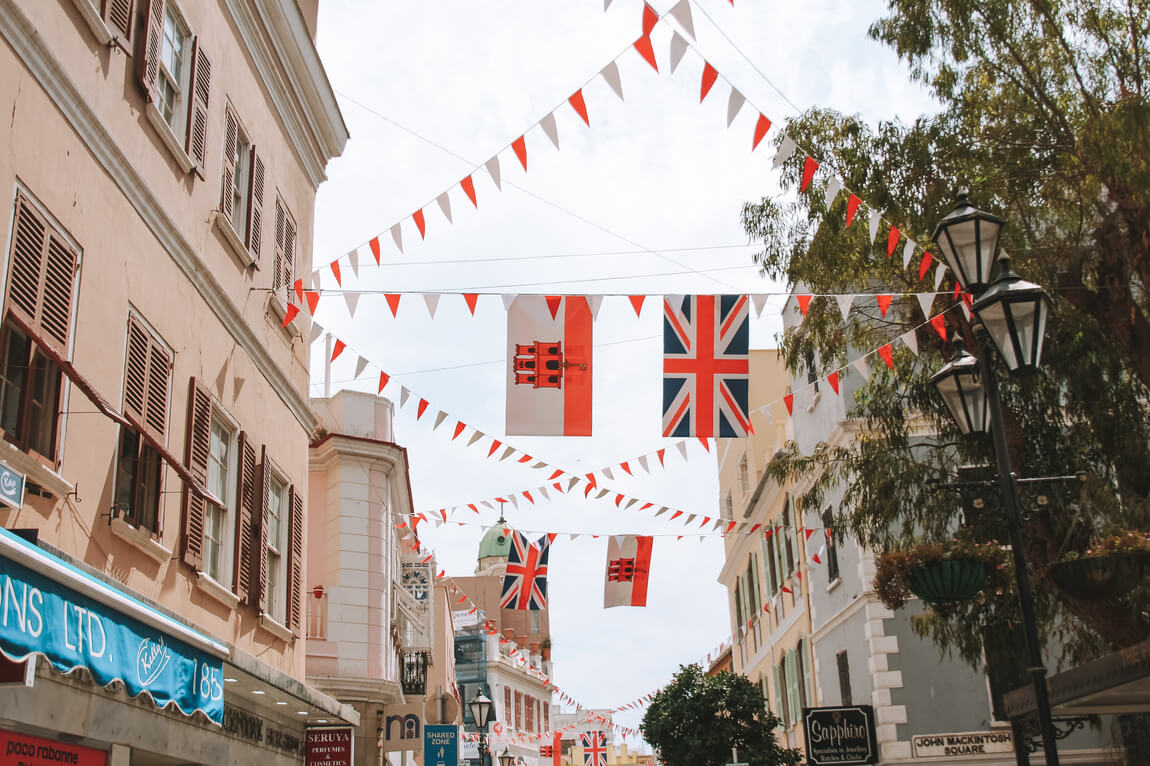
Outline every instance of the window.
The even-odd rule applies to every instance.
[[[170,0],[146,0],[145,5],[145,34],[141,42],[138,74],[148,105],[148,117],[185,172],[194,170],[203,178],[207,139],[207,118],[210,95],[211,64],[201,47],[198,38],[192,35],[176,4]],[[110,5],[130,4],[130,0],[104,0]]]
[[[115,478],[114,501],[116,511],[131,524],[159,535],[162,531],[160,507],[162,472],[162,461],[158,450],[145,438],[144,433],[160,445],[165,445],[171,368],[171,353],[158,337],[135,314],[129,314],[125,358],[123,412],[136,427],[121,426]]]
[[[286,481],[273,472],[268,479],[267,500],[265,511],[265,522],[267,527],[266,566],[267,614],[283,624],[286,619],[287,582],[286,578],[287,530],[287,519],[289,504],[289,487]]]
[[[731,491],[729,490],[724,494],[722,510],[722,519],[728,521],[733,519],[733,499]]]
[[[55,359],[68,357],[70,346],[75,282],[79,264],[78,251],[55,225],[21,191],[16,198],[3,323],[0,329],[0,431],[3,437],[20,448],[53,463],[56,458],[62,375]]]
[[[807,349],[804,354],[804,359],[806,371],[806,375],[807,383],[813,385],[813,392],[818,394],[819,388],[819,378],[815,363],[815,355],[813,349]]]
[[[504,688],[504,722],[510,726],[512,723],[512,705],[511,696],[512,692],[510,687],[506,686]]]
[[[246,252],[248,265],[258,264],[260,253],[265,172],[262,160],[229,103],[225,111],[225,134],[223,171],[221,195],[221,212],[230,225],[235,238],[234,248]]]
[[[833,514],[831,508],[827,507],[824,511],[823,516],[824,533],[826,537],[826,561],[828,580],[832,583],[840,577],[839,563],[837,556],[837,550],[832,532]]]
[[[848,656],[846,651],[841,651],[836,654],[836,662],[839,682],[841,702],[841,706],[848,706],[852,705],[852,697]]]
[[[281,199],[277,197],[276,203],[275,236],[275,249],[272,284],[273,292],[284,306],[292,302],[292,287],[294,280],[294,263],[296,239],[296,223]]]
[[[210,428],[210,445],[207,480],[207,489],[216,499],[206,502],[204,530],[204,562],[203,571],[218,582],[223,582],[227,563],[224,552],[227,539],[228,501],[234,461],[234,447],[235,431],[213,412]]]
[[[749,478],[748,461],[745,452],[741,457],[738,464],[738,481],[742,495],[746,496],[749,491]]]
[[[795,572],[795,529],[792,523],[793,511],[793,498],[788,494],[786,498],[782,516],[782,531],[783,539],[780,543],[784,576],[789,577]]]
[[[762,546],[763,555],[766,562],[765,572],[767,580],[767,595],[772,596],[778,591],[780,583],[780,578],[777,569],[777,564],[775,552],[775,538],[772,534],[772,537],[764,539]]]
[[[189,400],[188,452],[186,461],[189,471],[197,480],[199,492],[185,486],[184,528],[182,542],[184,560],[219,584],[223,584],[232,562],[228,544],[232,537],[228,529],[229,511],[235,510],[236,442],[238,430],[213,403],[209,391],[192,378]]]
[[[532,634],[538,634],[541,629],[541,619],[539,610],[530,610],[530,630]]]
[[[545,732],[550,732],[549,710],[550,706],[545,700],[542,704],[542,709],[543,723],[542,730]]]
[[[515,701],[515,712],[514,725],[515,729],[522,729],[522,708],[523,696],[520,691],[515,691],[514,695]]]
[[[535,700],[530,696],[526,696],[525,701],[525,730],[531,732],[535,731],[534,725],[535,719]]]

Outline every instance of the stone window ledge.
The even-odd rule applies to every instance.
[[[196,587],[230,609],[235,608],[239,601],[239,597],[229,589],[219,583],[209,575],[202,571],[197,571],[197,576]]]
[[[164,546],[152,536],[151,532],[145,528],[139,528],[118,517],[112,517],[110,526],[113,534],[147,555],[159,564],[164,564],[172,558],[172,551]]]

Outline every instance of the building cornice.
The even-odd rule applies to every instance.
[[[401,513],[414,512],[410,481],[409,466],[406,448],[391,442],[351,435],[335,433],[329,433],[311,445],[309,462],[311,470],[329,470],[337,465],[343,459],[352,458],[383,462],[389,464],[394,471],[404,479],[395,483],[399,493],[399,498],[393,498],[392,509],[407,509],[395,511]]]
[[[86,98],[62,69],[57,59],[30,21],[12,0],[0,0],[0,32],[96,160],[118,187],[146,225],[215,315],[247,354],[303,428],[310,433],[318,422],[305,396],[294,388],[287,374],[274,360],[215,277],[149,189],[147,184],[89,106]]]
[[[268,94],[269,98],[312,185],[316,187],[326,179],[325,167],[328,160],[341,154],[349,136],[335,96],[305,22],[294,0],[225,0],[224,4]]]

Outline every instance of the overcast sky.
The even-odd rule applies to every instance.
[[[429,511],[543,485],[549,473],[486,458],[489,438],[467,448],[473,427],[566,470],[585,472],[670,446],[661,434],[661,300],[648,298],[638,319],[624,295],[785,291],[759,276],[738,218],[743,202],[780,193],[770,162],[780,127],[801,108],[828,107],[869,120],[912,119],[936,107],[889,51],[866,38],[867,26],[884,11],[874,0],[795,3],[701,0],[691,6],[696,40],[672,76],[668,50],[675,21],[665,16],[653,33],[658,75],[629,46],[640,34],[642,2],[615,0],[605,13],[602,0],[444,0],[437,2],[326,0],[320,4],[318,46],[352,136],[342,157],[332,162],[317,201],[314,259],[319,266],[358,247],[363,265],[357,280],[344,268],[344,290],[363,290],[354,319],[335,291],[323,299],[316,319],[351,348],[332,367],[331,386],[373,391],[381,367],[394,377],[385,394],[398,402],[401,384],[430,402],[429,414],[416,423],[414,401],[396,415],[397,440],[408,448],[416,511]],[[551,552],[550,601],[555,684],[587,708],[624,705],[664,684],[680,665],[700,660],[731,633],[726,596],[715,580],[723,561],[721,540],[674,537],[698,528],[592,501],[577,497],[507,511],[508,522],[524,531],[559,533]],[[504,437],[506,316],[500,294],[605,294],[595,329],[594,436],[585,438]],[[662,469],[614,483],[622,493],[703,516],[719,515],[715,455],[693,442],[686,461],[672,448]],[[648,608],[601,608],[606,542],[589,534],[656,533]],[[448,574],[471,575],[479,538],[496,513],[456,513],[467,524],[420,530]],[[775,298],[752,324],[752,348],[775,347],[781,298]],[[756,153],[750,151],[757,107],[776,125]],[[698,102],[704,57],[720,72],[719,80],[703,105]],[[619,64],[623,102],[597,73],[612,60]],[[730,129],[725,122],[732,83],[748,101]],[[313,347],[313,396],[323,395],[322,342]],[[590,121],[587,128],[566,101],[582,86]],[[524,173],[509,144],[525,133],[529,171]],[[558,131],[558,152],[537,123],[553,111]],[[498,154],[504,187],[499,192],[482,165]],[[381,234],[383,268],[374,267],[366,242]],[[472,172],[479,205],[474,209],[458,184]],[[387,309],[384,292],[404,292],[397,319]],[[432,320],[421,292],[445,292]],[[428,232],[422,242],[410,215],[423,208]],[[400,254],[387,230],[400,222],[405,252]],[[474,318],[458,293],[481,293]],[[453,221],[449,224],[435,201],[448,191]],[[641,711],[616,715],[621,725],[638,727]],[[361,381],[352,379],[358,355],[370,363]],[[457,419],[469,425],[458,441],[450,439]],[[449,413],[443,427],[431,431],[438,411]],[[652,4],[661,15],[675,4],[661,0]]]

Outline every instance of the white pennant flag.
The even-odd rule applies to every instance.
[[[402,254],[403,252],[402,233],[401,224],[397,223],[391,227],[390,232],[397,247]]]
[[[556,149],[559,150],[559,144],[556,121],[553,112],[542,118],[539,124]]]
[[[600,74],[615,93],[620,100],[624,100],[619,71],[616,63],[612,61],[601,70]]]
[[[358,278],[359,254],[357,249],[351,249],[348,254],[349,265],[355,277]]]
[[[845,323],[847,321],[852,307],[855,296],[854,294],[840,294],[835,298]]]
[[[480,504],[489,509],[494,509],[495,507],[491,500],[482,500]]]
[[[918,356],[918,343],[916,331],[912,329],[901,336],[900,338],[905,345],[909,348],[915,356]]]
[[[638,458],[638,462],[640,466],[644,472],[649,473],[650,471],[648,465],[647,458],[646,454]]]
[[[501,462],[505,460],[513,454],[515,453],[515,448],[511,447],[506,447],[503,453],[499,459]]]
[[[544,499],[549,501],[550,497],[546,486],[539,486],[538,491]]]
[[[600,489],[596,497],[596,499],[601,499],[610,492],[606,489]]]
[[[437,196],[437,202],[441,210],[449,223],[453,223],[452,218],[450,202],[450,199],[446,191]]]
[[[695,34],[689,0],[680,0],[669,12],[672,17],[677,21],[689,37],[695,40]]]
[[[593,321],[596,319],[601,305],[603,296],[601,295],[588,295],[587,298]]]
[[[505,311],[509,310],[511,304],[515,301],[516,297],[514,294],[504,294],[501,296]]]
[[[423,297],[427,306],[430,318],[434,319],[440,296],[438,293],[425,293]]]
[[[653,516],[657,517],[668,511],[668,508],[665,506],[661,506],[657,512]]]
[[[692,513],[688,516],[684,522],[683,521],[684,525],[685,526],[690,523],[695,519],[697,514]]]
[[[870,381],[870,373],[868,365],[866,361],[866,357],[861,357],[856,359],[852,362],[852,366],[859,372],[866,381]]]
[[[486,435],[484,433],[476,429],[472,436],[470,438],[467,445],[469,447],[475,444],[475,443]]]
[[[670,71],[672,75],[681,61],[688,47],[688,42],[676,31],[674,31],[670,45]]]
[[[606,12],[611,4],[612,0],[604,0],[604,12]]]
[[[610,468],[602,468],[601,472],[607,479],[613,481],[614,479],[613,475]]]
[[[507,496],[507,500],[512,504],[515,509],[518,509],[518,502],[517,498],[515,494],[511,494]]]
[[[752,294],[751,299],[755,309],[755,314],[756,318],[761,317],[762,311],[768,299],[768,295],[764,294]]]
[[[840,192],[843,185],[841,179],[834,175],[826,185],[824,198],[826,207],[828,211]]]
[[[406,404],[410,396],[410,392],[405,386],[401,386],[400,399],[400,409],[402,409]]]
[[[354,318],[360,294],[353,292],[345,292],[343,296],[348,309],[350,318]]]
[[[498,156],[493,156],[484,164],[487,170],[497,188],[501,191],[501,183],[500,166]]]
[[[935,270],[935,278],[934,282],[935,290],[938,291],[943,281],[947,268],[943,262],[939,262]]]
[[[687,449],[685,441],[679,441],[676,445],[681,455],[686,462],[687,459]]]
[[[924,316],[929,319],[931,317],[930,310],[936,297],[934,293],[917,293],[916,297],[920,304],[921,309]]]
[[[904,246],[903,257],[903,265],[904,269],[908,267],[916,249],[916,243],[908,238],[906,245]]]
[[[313,321],[310,334],[309,343],[314,343],[324,331],[324,328],[318,323]]]
[[[869,216],[869,241],[873,244],[877,235],[879,225],[881,218],[881,213],[875,210],[871,210]]]
[[[789,136],[784,136],[784,139],[780,145],[772,161],[772,169],[777,168],[793,155],[797,147],[796,142]]]
[[[439,411],[436,417],[435,423],[433,427],[433,431],[439,428],[447,416],[447,413],[443,411]]]
[[[745,98],[737,89],[732,86],[731,92],[729,97],[727,111],[727,127],[730,127],[738,113],[741,109],[745,102]]]
[[[634,504],[638,502],[638,498],[631,498],[629,500],[623,510],[629,510]]]
[[[368,364],[368,360],[359,355],[357,361],[354,376],[354,378],[358,379]]]

